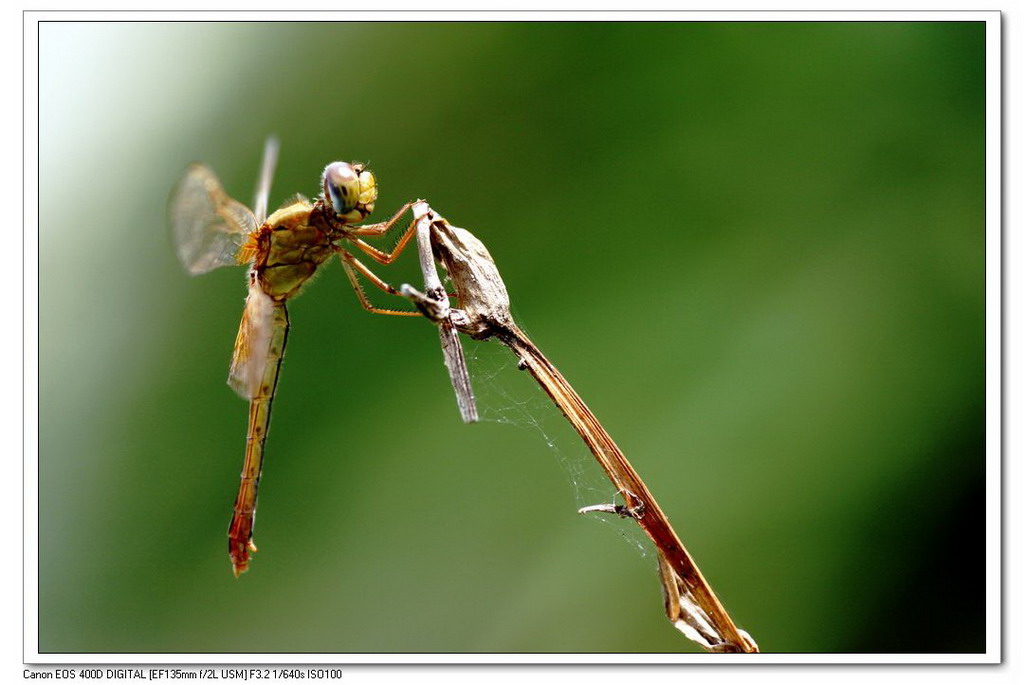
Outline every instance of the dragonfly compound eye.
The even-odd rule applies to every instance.
[[[359,202],[360,190],[359,172],[350,164],[342,162],[333,162],[326,167],[323,174],[323,189],[325,199],[329,200],[336,214],[340,216],[344,216],[353,211]]]
[[[325,168],[323,176],[324,198],[329,201],[337,217],[344,222],[355,223],[363,221],[373,210],[377,194],[376,181],[372,173],[359,164],[351,164],[343,162],[334,162]]]

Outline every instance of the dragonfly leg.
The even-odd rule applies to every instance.
[[[421,316],[419,311],[396,310],[376,307],[369,301],[358,278],[357,271],[361,274],[375,286],[388,294],[401,296],[400,292],[377,276],[356,258],[346,251],[342,250],[339,254],[347,276],[363,308],[372,313],[400,316]]]
[[[351,234],[359,236],[380,236],[385,234],[397,224],[402,215],[411,208],[414,202],[406,202],[388,221],[371,224],[367,224],[348,228],[347,231]]]
[[[370,245],[356,236],[379,236],[383,235],[393,228],[414,203],[410,202],[402,206],[390,220],[381,223],[354,227],[347,230],[350,242],[380,264],[386,265],[392,263],[406,247],[416,232],[417,222],[415,218],[404,231],[393,249],[389,252],[381,250]]]

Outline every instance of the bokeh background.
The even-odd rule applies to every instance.
[[[256,535],[261,550],[245,576],[233,578],[224,541],[242,458],[247,407],[223,383],[245,292],[241,268],[189,279],[177,264],[164,224],[166,195],[188,161],[205,160],[239,200],[250,201],[264,136],[275,131],[283,144],[271,205],[298,191],[313,195],[322,166],[336,158],[370,162],[381,184],[380,215],[418,196],[486,241],[502,270],[523,326],[570,379],[640,471],[735,620],[771,652],[978,652],[984,650],[984,26],[979,23],[44,23],[40,31],[40,218],[39,647],[45,652],[699,652],[663,618],[654,559],[622,541],[612,528],[574,514],[601,480],[578,474],[588,459],[537,400],[526,400],[518,423],[460,424],[431,326],[422,321],[363,313],[335,263],[291,306],[292,330],[269,439]],[[489,417],[502,413],[502,383],[521,383],[523,375],[492,362],[479,379]],[[412,253],[382,274],[395,283],[418,282]]]

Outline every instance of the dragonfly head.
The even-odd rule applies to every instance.
[[[338,220],[348,223],[358,223],[364,220],[373,210],[377,194],[377,188],[375,176],[360,163],[333,162],[325,168],[322,179],[324,200],[329,202]]]

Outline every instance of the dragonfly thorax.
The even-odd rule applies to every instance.
[[[377,187],[374,175],[360,164],[352,164],[344,162],[333,162],[324,169],[322,180],[324,199],[334,211],[336,220],[345,223],[361,223],[372,212],[377,195]]]

